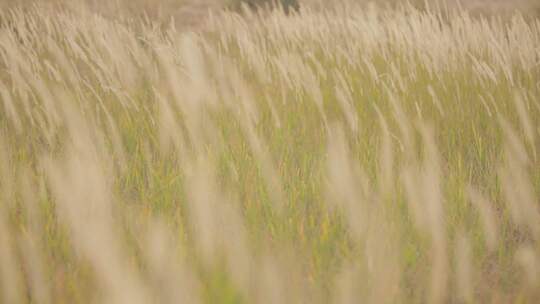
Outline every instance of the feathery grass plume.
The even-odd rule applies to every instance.
[[[150,229],[147,231],[142,244],[145,258],[148,264],[149,276],[153,285],[156,299],[160,302],[165,303],[175,303],[180,300],[190,303],[200,303],[201,289],[200,283],[195,275],[194,265],[189,265],[185,252],[178,252],[183,250],[183,248],[177,248],[176,244],[177,240],[170,228],[161,220],[153,220],[148,225]]]
[[[473,302],[474,296],[474,276],[473,278],[474,270],[472,264],[472,255],[469,240],[465,236],[461,235],[462,236],[458,236],[455,255],[456,265],[456,286],[458,294],[458,298],[465,303],[469,303]]]
[[[515,224],[523,228],[527,229],[534,239],[537,240],[540,232],[540,223],[538,220],[540,217],[540,209],[536,202],[534,186],[531,183],[529,175],[530,162],[530,158],[520,138],[510,124],[501,118],[501,123],[505,137],[506,144],[505,147],[505,162],[500,170],[501,182],[507,205],[513,220]]]
[[[369,205],[366,201],[369,189],[368,181],[356,162],[351,159],[343,130],[338,126],[334,126],[329,130],[328,145],[328,180],[327,199],[330,203],[337,204],[337,207],[344,210],[352,234],[359,239],[363,239],[366,231],[370,214]]]
[[[98,151],[92,149],[91,136],[83,118],[66,104],[64,104],[66,115],[70,124],[71,138],[72,144],[67,152],[66,159],[61,161],[46,158],[43,163],[53,196],[56,198],[56,206],[59,219],[69,227],[70,239],[81,256],[89,261],[95,270],[101,287],[104,292],[102,296],[104,301],[143,303],[148,301],[149,295],[136,273],[127,262],[115,226],[110,190],[107,186],[108,179],[102,169],[97,155]],[[85,174],[81,175],[81,169]]]
[[[8,302],[19,303],[23,301],[24,293],[24,285],[23,276],[18,265],[18,259],[16,251],[16,245],[18,233],[11,227],[9,214],[14,202],[14,191],[13,176],[10,171],[9,164],[11,163],[9,154],[11,151],[6,144],[5,139],[0,139],[0,174],[1,178],[0,189],[2,194],[0,198],[0,244],[3,248],[0,251],[0,271],[1,278],[0,285],[3,301]]]
[[[496,248],[499,236],[499,231],[497,223],[497,217],[501,214],[497,214],[494,209],[491,202],[486,199],[479,191],[471,187],[469,187],[468,191],[471,202],[478,210],[482,222],[484,234],[486,235],[486,244],[489,250],[495,250]]]

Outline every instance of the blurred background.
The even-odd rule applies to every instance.
[[[326,9],[343,2],[360,3],[364,4],[373,3],[380,5],[403,5],[408,1],[398,0],[0,0],[0,9],[15,5],[30,5],[38,3],[73,9],[83,6],[105,16],[114,18],[127,16],[131,17],[144,15],[154,20],[168,22],[173,16],[177,24],[185,26],[196,26],[201,24],[209,11],[218,11],[224,9],[239,10],[243,3],[253,7],[260,5],[268,5],[275,2],[279,2],[285,6],[298,6],[313,9]],[[533,0],[424,0],[409,0],[408,2],[421,8],[427,4],[432,5],[442,4],[449,7],[462,8],[470,11],[475,14],[494,14],[509,15],[513,12],[519,11],[527,15],[536,17],[540,15],[540,1]]]

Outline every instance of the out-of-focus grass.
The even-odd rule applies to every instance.
[[[85,9],[55,11],[44,6],[3,11],[0,20],[0,176],[0,295],[5,303],[150,302],[224,303],[481,302],[535,302],[538,298],[540,216],[538,202],[540,192],[538,72],[540,23],[515,14],[512,19],[471,17],[467,12],[419,11],[410,6],[385,9],[345,4],[332,11],[317,11],[305,6],[298,14],[287,15],[279,11],[217,14],[209,17],[202,33],[189,33],[136,17],[128,22],[116,22]]]

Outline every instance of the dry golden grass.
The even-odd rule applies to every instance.
[[[325,11],[306,6],[298,13],[268,12],[213,12],[195,32],[133,13],[130,18],[103,17],[88,7],[53,9],[48,5],[15,6],[0,12],[0,298],[2,303],[512,303],[534,303],[540,300],[540,77],[540,22],[516,13],[509,18],[471,16],[468,12],[433,8],[423,12],[407,5],[390,9],[347,2]]]

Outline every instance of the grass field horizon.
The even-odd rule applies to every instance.
[[[0,11],[0,303],[510,303],[537,303],[540,295],[540,20],[517,11],[503,15],[478,15],[469,11],[434,6],[420,10],[408,4],[394,6],[366,5],[346,1],[326,10],[303,5],[298,12],[214,10],[193,28],[153,19],[145,13],[117,19],[98,14],[87,6],[54,9],[49,5],[12,6]]]

